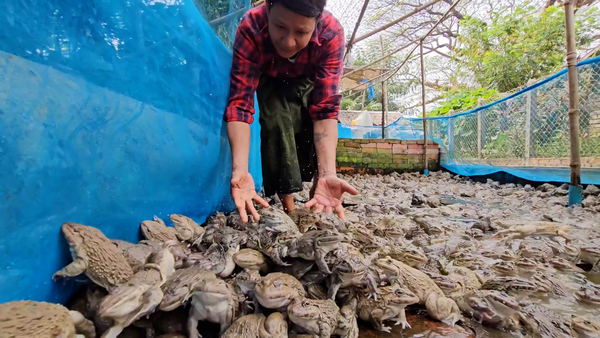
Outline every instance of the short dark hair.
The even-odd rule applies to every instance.
[[[280,4],[292,11],[303,16],[308,17],[312,17],[317,18],[321,16],[323,12],[326,5],[327,0],[268,0],[270,6],[272,7],[276,4]]]

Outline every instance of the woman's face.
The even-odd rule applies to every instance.
[[[280,4],[276,4],[269,8],[268,24],[269,30],[269,34],[277,52],[282,58],[291,58],[307,46],[312,36],[316,26],[316,18],[305,17],[290,10]]]

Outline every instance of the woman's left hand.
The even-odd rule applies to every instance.
[[[352,195],[357,195],[358,191],[345,181],[339,178],[334,174],[330,174],[321,176],[315,181],[314,195],[311,200],[306,203],[305,207],[313,209],[317,213],[324,211],[328,213],[335,211],[337,215],[341,220],[345,220],[345,216],[342,204],[342,196],[344,193],[348,193]]]

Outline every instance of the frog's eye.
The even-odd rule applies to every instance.
[[[277,289],[281,288],[281,282],[277,281],[272,284],[277,288],[279,288]]]
[[[311,304],[306,300],[305,299],[302,303],[302,306],[307,307]]]

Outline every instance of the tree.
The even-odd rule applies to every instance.
[[[455,50],[457,56],[461,58],[474,75],[476,79],[482,86],[504,92],[512,90],[526,83],[531,79],[536,79],[553,73],[564,67],[565,53],[565,41],[564,12],[563,8],[551,6],[546,9],[539,15],[535,14],[539,9],[532,6],[518,6],[514,13],[492,13],[489,23],[474,17],[468,17],[461,22],[461,33],[458,38],[459,44]],[[594,34],[600,27],[596,18],[600,14],[593,8],[576,16],[577,44],[579,48],[589,46]]]

